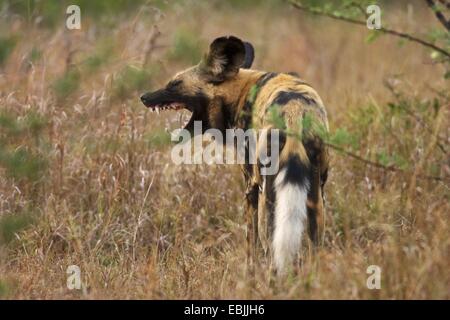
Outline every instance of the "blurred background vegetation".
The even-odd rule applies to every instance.
[[[449,187],[449,61],[444,55],[430,48],[338,20],[342,18],[365,20],[366,1],[297,1],[309,10],[298,10],[283,0],[173,1],[105,1],[0,0],[0,298],[386,298],[449,298]],[[151,114],[139,103],[140,94],[163,85],[175,73],[198,62],[213,38],[233,34],[253,43],[256,49],[255,69],[298,73],[320,93],[329,113],[331,132],[326,141],[334,146],[327,192],[327,227],[324,247],[312,258],[307,242],[300,273],[278,284],[269,283],[268,262],[262,258],[257,281],[252,282],[245,270],[245,222],[242,205],[243,187],[239,169],[232,166],[176,166],[171,162],[169,132],[179,126],[180,116],[174,113]],[[401,31],[449,51],[449,34],[424,0],[407,1],[380,1],[383,27]],[[67,290],[65,269],[73,263],[82,268],[84,291]],[[366,268],[374,263],[383,269],[382,291],[366,289]],[[82,30],[66,30],[67,5],[80,5]],[[440,8],[449,19],[449,9]]]

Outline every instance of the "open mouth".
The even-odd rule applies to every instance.
[[[192,134],[194,130],[194,121],[203,121],[202,113],[198,111],[206,104],[206,99],[201,96],[199,97],[192,97],[170,92],[166,90],[159,90],[152,93],[147,93],[141,96],[141,100],[146,107],[150,109],[150,111],[160,114],[161,111],[176,111],[176,116],[168,119],[169,124],[168,127],[172,127],[172,124],[177,124],[179,128],[186,129]]]
[[[149,105],[145,104],[152,113],[156,112],[159,115],[162,111],[166,112],[167,111],[176,111],[176,116],[168,118],[168,128],[166,129],[173,130],[173,126],[191,131],[191,127],[195,119],[194,112],[189,109],[185,104],[177,102],[170,102],[168,103],[162,103],[153,105]]]

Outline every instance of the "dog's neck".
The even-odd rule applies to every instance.
[[[255,70],[241,69],[234,79],[223,84],[218,91],[217,95],[222,97],[222,100],[224,104],[224,110],[230,122],[225,125],[229,128],[238,128],[247,129],[248,125],[247,121],[242,121],[242,118],[246,118],[246,113],[251,112],[251,106],[249,99],[251,94],[252,88],[256,83],[266,72]],[[244,110],[249,108],[250,110]]]

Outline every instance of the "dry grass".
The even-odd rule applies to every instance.
[[[175,72],[189,65],[216,35],[233,34],[252,41],[256,48],[255,68],[276,71],[296,71],[317,88],[327,105],[332,130],[345,127],[361,140],[354,152],[374,160],[379,150],[400,151],[416,174],[432,172],[448,176],[448,155],[433,144],[433,135],[407,114],[392,114],[386,104],[395,99],[382,82],[395,76],[398,89],[405,91],[412,105],[437,97],[435,90],[448,89],[448,83],[441,79],[442,67],[430,63],[428,52],[413,44],[399,46],[396,38],[382,38],[370,45],[363,42],[369,31],[325,19],[311,17],[288,8],[266,6],[234,9],[188,1],[164,9],[162,18],[148,6],[119,19],[112,30],[89,18],[84,19],[82,31],[67,31],[61,26],[54,29],[37,28],[18,18],[2,22],[2,28],[16,37],[16,44],[0,71],[0,107],[2,113],[24,120],[32,111],[44,119],[42,131],[28,130],[7,143],[10,148],[24,148],[46,159],[49,167],[42,176],[33,180],[8,176],[5,168],[0,168],[0,216],[4,235],[0,240],[0,297],[25,299],[172,298],[379,299],[448,299],[450,295],[449,184],[417,179],[415,174],[387,173],[334,153],[327,187],[327,220],[325,245],[313,256],[307,245],[298,275],[269,284],[266,260],[257,267],[255,283],[246,275],[242,177],[235,166],[175,166],[170,159],[170,148],[162,134],[165,128],[176,128],[178,118],[171,114],[154,116],[139,103],[139,93],[160,86]],[[386,18],[393,26],[418,33],[435,24],[434,16],[420,3],[413,3],[408,12],[406,2],[386,9]],[[439,112],[424,111],[418,115],[445,141],[449,135],[449,98]],[[81,268],[84,289],[69,291],[66,286],[66,268],[73,263]],[[373,264],[382,267],[382,290],[368,290],[366,268]],[[145,52],[155,22],[162,33],[151,52]],[[147,53],[148,63],[144,70],[140,69]]]

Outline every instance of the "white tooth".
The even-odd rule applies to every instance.
[[[158,109],[160,108],[156,109],[157,114],[160,114],[160,109]]]

